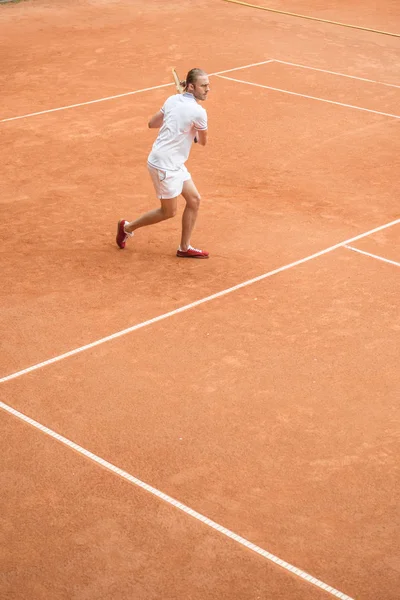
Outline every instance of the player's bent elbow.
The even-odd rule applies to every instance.
[[[160,128],[163,123],[164,115],[162,111],[160,111],[153,116],[151,118],[148,122],[148,126],[150,129],[153,128]]]

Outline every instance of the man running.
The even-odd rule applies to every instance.
[[[209,253],[191,246],[190,239],[196,221],[201,197],[185,165],[195,138],[200,145],[205,146],[207,142],[207,113],[200,103],[206,100],[210,88],[208,76],[203,70],[196,68],[188,71],[183,94],[176,94],[168,98],[161,109],[148,122],[149,128],[161,128],[148,157],[148,169],[155,188],[156,194],[161,204],[160,208],[147,212],[132,222],[122,219],[118,223],[116,242],[120,249],[124,249],[127,240],[135,230],[174,217],[177,211],[178,196],[182,195],[186,202],[182,218],[182,231],[180,245],[175,255],[182,258],[196,258],[205,259],[209,257]]]

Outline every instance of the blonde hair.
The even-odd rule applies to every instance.
[[[184,83],[186,91],[190,83],[191,84],[195,85],[196,82],[199,77],[207,75],[207,73],[203,70],[199,68],[192,68],[187,74],[186,79]]]

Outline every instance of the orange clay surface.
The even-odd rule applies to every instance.
[[[400,165],[400,40],[214,1],[33,0],[0,6],[1,102],[0,119],[2,175],[0,182],[2,257],[0,379],[9,375],[287,265],[393,221],[393,225],[350,243],[352,247],[394,261],[395,265],[340,247],[245,287],[49,365],[0,383],[1,401],[325,583],[356,600],[397,600],[400,580],[398,492],[399,486],[399,300],[400,230],[398,192]],[[336,596],[309,583],[105,469],[7,412],[1,411],[1,590],[9,600],[327,600]],[[184,261],[174,257],[179,238],[179,218],[139,231],[121,252],[114,242],[117,219],[132,219],[157,205],[145,162],[156,132],[147,130],[147,120],[172,92],[171,65],[181,74],[196,65],[211,73],[236,69],[210,79],[208,146],[194,147],[188,165],[203,198],[192,244],[210,250],[209,261]],[[371,3],[365,0],[352,9],[347,2],[265,2],[265,6],[399,33],[400,23],[394,2]],[[27,115],[145,89],[139,93],[34,116]]]

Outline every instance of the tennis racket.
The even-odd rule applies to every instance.
[[[183,84],[180,80],[175,68],[172,68],[172,73],[174,80],[177,93],[181,94],[184,92],[185,88]],[[194,143],[196,143],[198,142],[197,137],[196,135],[194,138]]]
[[[172,72],[176,88],[177,92],[177,93],[182,94],[184,91],[184,86],[182,82],[180,80],[177,73],[175,68],[172,68]]]

